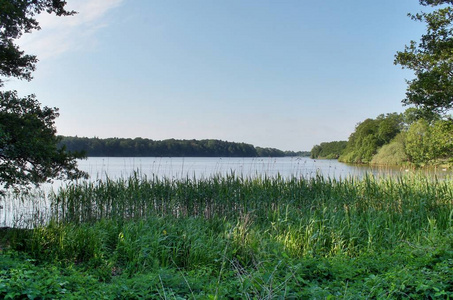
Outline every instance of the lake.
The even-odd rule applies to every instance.
[[[316,160],[305,157],[256,158],[240,158],[222,157],[208,158],[204,157],[198,158],[191,157],[187,158],[179,157],[174,158],[164,157],[143,157],[135,158],[113,157],[91,157],[86,160],[79,161],[79,168],[89,173],[92,180],[110,178],[128,177],[137,171],[142,175],[164,177],[176,179],[188,178],[204,178],[219,174],[224,175],[233,173],[240,176],[250,177],[263,176],[276,176],[289,177],[294,176],[308,178],[318,175],[339,179],[351,176],[361,177],[366,173],[370,172],[376,175],[381,174],[396,174],[406,171],[399,168],[376,168],[344,164],[334,160]]]
[[[93,181],[107,179],[127,178],[137,172],[141,175],[149,178],[154,176],[167,178],[175,180],[189,178],[203,179],[216,175],[226,175],[233,174],[244,177],[275,176],[279,175],[284,178],[295,177],[308,179],[318,175],[338,179],[352,177],[360,178],[368,173],[377,176],[385,176],[403,174],[414,171],[398,168],[382,168],[344,164],[334,160],[316,160],[305,157],[259,158],[237,158],[217,157],[213,158],[199,157],[172,158],[166,157],[92,157],[79,161],[79,168],[87,172]],[[5,198],[0,198],[0,226],[12,226],[18,224],[28,224],[30,220],[45,220],[50,212],[50,204],[46,196],[52,189],[57,190],[60,186],[64,186],[65,182],[57,181],[52,184],[48,184],[39,189],[33,190],[29,196],[24,195]],[[434,168],[422,171],[431,176],[445,177],[453,172]]]

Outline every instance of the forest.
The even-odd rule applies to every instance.
[[[311,153],[311,158],[334,158],[347,163],[371,164],[380,165],[412,165],[416,166],[431,165],[442,165],[447,166],[453,164],[453,121],[450,116],[444,116],[434,113],[428,114],[424,111],[416,108],[410,108],[400,114],[396,113],[382,114],[374,119],[369,118],[357,124],[355,130],[350,136],[347,142],[328,142],[313,146]]]
[[[309,152],[304,152],[284,151],[273,148],[268,148],[256,147],[250,144],[223,141],[214,139],[196,140],[184,140],[170,139],[159,141],[142,138],[129,139],[131,138],[107,138],[107,139],[79,137],[62,137],[60,143],[63,146],[70,152],[85,152],[87,156],[100,157],[160,157],[164,156],[169,157],[272,157],[295,156],[309,156]]]
[[[312,149],[310,153],[310,157],[314,159],[318,158],[323,159],[338,159],[339,157],[343,152],[346,147],[347,143],[347,141],[335,141],[331,142],[324,142],[318,145],[315,145]]]

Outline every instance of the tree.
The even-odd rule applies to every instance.
[[[402,100],[403,104],[408,105],[412,104],[427,110],[443,114],[446,114],[453,106],[453,11],[453,0],[420,0],[420,4],[426,6],[433,6],[443,5],[442,7],[429,13],[409,14],[412,19],[416,21],[425,22],[427,26],[427,32],[423,34],[419,43],[411,41],[409,46],[406,46],[404,51],[397,52],[394,63],[414,71],[416,78],[412,80],[407,80],[408,86],[406,94],[406,98]]]
[[[433,155],[435,159],[443,160],[448,159],[453,162],[452,154],[453,152],[453,119],[448,119],[444,120],[439,120],[434,123],[431,129],[431,142],[433,146]]]
[[[65,10],[66,1],[60,0],[0,0],[0,76],[5,77],[15,77],[21,79],[32,80],[31,72],[35,70],[35,65],[38,61],[35,55],[26,55],[13,41],[19,38],[25,33],[29,33],[33,30],[40,30],[39,24],[34,17],[38,14],[44,11],[48,13],[54,13],[58,16],[66,16],[75,14],[75,12]],[[0,87],[4,86],[4,80],[0,79]]]
[[[324,142],[319,145],[315,145],[312,149],[310,155],[310,157],[314,159],[318,158],[331,159],[338,159],[343,152],[347,145],[347,141],[335,141],[331,142]]]
[[[404,121],[403,115],[396,113],[391,113],[386,115],[382,114],[383,115],[378,116],[377,120],[380,121],[378,126],[377,135],[379,145],[383,145],[388,143],[402,130],[403,126],[403,119]]]
[[[431,124],[426,120],[420,119],[410,126],[406,134],[405,147],[406,152],[411,162],[420,165],[420,164],[435,163],[451,162],[451,155],[453,152],[453,119],[438,120]]]
[[[34,96],[19,98],[16,92],[0,92],[0,180],[6,188],[24,186],[30,183],[38,184],[48,181],[50,177],[60,179],[67,178],[72,179],[87,175],[76,168],[76,159],[82,157],[82,153],[67,153],[64,147],[57,147],[60,140],[56,135],[54,122],[58,114],[58,109],[46,107],[42,108]]]
[[[403,115],[404,125],[406,130],[412,123],[413,123],[420,119],[424,119],[430,123],[432,123],[441,119],[442,117],[438,114],[431,111],[426,110],[413,107],[410,107],[404,111]]]
[[[346,147],[339,158],[340,161],[352,163],[370,163],[373,157],[378,151],[379,148],[388,143],[397,135],[400,133],[403,128],[403,123],[404,119],[402,115],[395,113],[379,115],[376,119],[367,119],[357,125],[355,131],[349,137]]]
[[[412,124],[407,132],[405,144],[405,149],[410,161],[415,164],[422,164],[428,162],[434,158],[433,152],[432,148],[433,144],[431,141],[431,130],[428,122],[424,119],[420,119]]]
[[[60,139],[56,135],[55,120],[58,115],[58,109],[54,108],[42,107],[33,94],[22,99],[18,96],[16,91],[0,91],[0,194],[3,188],[15,188],[24,187],[31,183],[37,185],[53,178],[61,179],[66,178],[71,179],[86,176],[84,172],[77,170],[76,159],[83,157],[81,153],[67,153],[64,147],[58,147]],[[13,42],[23,34],[40,28],[35,16],[41,12],[54,13],[59,16],[71,15],[75,12],[64,10],[66,2],[61,0],[0,0],[0,88],[4,85],[4,81],[1,77],[15,77],[20,79],[31,80],[37,60],[36,56],[26,54]]]

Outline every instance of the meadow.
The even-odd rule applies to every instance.
[[[320,176],[305,178],[273,176],[249,177],[234,175],[178,179],[147,177],[137,173],[129,177],[68,184],[50,195],[51,219],[44,224],[20,228],[2,229],[0,235],[0,297],[7,299],[182,299],[453,299],[453,177],[439,179],[421,175],[407,175],[337,179]]]

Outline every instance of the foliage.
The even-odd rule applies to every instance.
[[[407,133],[406,142],[406,152],[408,155],[411,162],[418,164],[428,161],[433,159],[433,155],[431,139],[430,127],[427,121],[423,119],[421,119],[411,125]]]
[[[15,92],[0,92],[0,180],[6,188],[23,186],[29,183],[40,184],[51,178],[78,178],[86,175],[77,169],[75,159],[83,156],[78,153],[67,153],[64,148],[57,147],[60,140],[56,135],[56,130],[54,125],[55,119],[58,115],[58,110],[55,108],[41,107],[33,95],[20,99]]]
[[[139,272],[132,275],[114,272],[107,281],[100,279],[96,273],[96,268],[73,265],[62,266],[54,262],[41,263],[26,256],[11,251],[0,257],[1,271],[0,295],[5,299],[185,299],[333,299],[337,298],[356,299],[448,299],[452,297],[452,280],[453,276],[452,253],[439,246],[434,247],[401,245],[394,250],[377,253],[364,253],[358,257],[352,258],[338,256],[334,258],[308,257],[296,260],[280,256],[278,261],[263,261],[252,268],[244,268],[234,263],[224,269],[218,275],[218,270],[203,266],[197,270],[189,271],[176,268],[163,268]],[[104,267],[106,273],[113,269]]]
[[[403,115],[395,113],[390,113],[392,114],[380,115],[375,119],[367,119],[357,125],[355,131],[350,136],[348,140],[347,145],[343,153],[338,160],[351,163],[369,163],[377,152],[379,148],[388,143],[404,128],[404,120]]]
[[[309,156],[309,152],[305,151],[300,151],[296,152],[292,151],[284,151],[274,148],[269,148],[255,147],[256,151],[258,157],[285,157],[298,156]]]
[[[368,163],[382,165],[394,165],[411,164],[415,165],[438,164],[447,164],[451,162],[453,150],[453,120],[449,117],[442,117],[438,114],[433,112],[429,113],[425,110],[414,108],[409,108],[402,114],[393,113],[379,116],[375,119],[368,119],[358,124],[354,132],[350,136],[345,149],[339,159],[341,161],[351,163]],[[316,146],[315,151],[320,150]]]
[[[405,164],[409,161],[409,157],[407,156],[406,151],[405,144],[406,136],[405,132],[401,132],[388,144],[383,145],[378,151],[376,155],[374,155],[370,163],[375,165],[396,166]]]
[[[335,141],[331,142],[326,142],[322,143],[319,145],[315,145],[312,149],[310,155],[311,158],[317,158],[334,159],[338,159],[346,147],[347,143],[347,141]]]
[[[429,124],[442,119],[442,117],[437,113],[423,109],[413,107],[409,107],[411,108],[407,108],[403,113],[403,116],[405,125],[405,129],[407,129],[410,125],[419,120],[422,119],[426,120]]]
[[[405,145],[406,152],[411,162],[418,164],[423,164],[439,160],[451,158],[453,151],[453,119],[439,120],[430,125],[425,119],[420,119],[411,125],[408,130]]]
[[[420,0],[420,4],[433,6],[442,5],[442,7],[428,13],[423,12],[418,14],[413,15],[409,14],[412,19],[416,21],[425,22],[427,26],[427,32],[423,34],[419,43],[411,41],[409,46],[406,46],[404,51],[397,53],[395,57],[395,63],[414,71],[416,78],[412,80],[407,81],[408,85],[406,97],[403,101],[404,105],[413,104],[426,110],[444,113],[453,108],[453,59],[451,54],[453,50],[453,12],[452,1],[436,0]]]
[[[0,188],[4,188],[25,186],[30,183],[37,184],[42,183],[52,178],[77,178],[85,175],[76,168],[76,159],[83,156],[78,153],[67,153],[64,148],[58,146],[60,138],[56,137],[56,130],[54,124],[55,119],[58,115],[58,110],[54,108],[42,107],[33,95],[20,99],[15,91],[8,92],[0,92]],[[66,2],[61,0],[14,1],[10,0],[0,0],[0,76],[31,80],[31,73],[35,68],[37,60],[36,56],[24,54],[14,42],[24,34],[40,28],[35,16],[43,11],[61,16],[71,15],[75,13],[64,9]],[[0,87],[4,85],[4,80],[0,78]]]
[[[300,152],[284,151],[276,149],[255,147],[252,145],[244,143],[237,143],[211,139],[207,140],[180,140],[170,139],[161,141],[157,141],[141,138],[130,139],[118,138],[109,138],[105,139],[93,138],[69,137],[63,137],[60,144],[64,146],[70,151],[86,151],[88,156],[107,156],[114,157],[118,156],[131,157],[158,157],[162,156],[175,157],[254,157],[259,156],[270,157],[294,156],[304,154]]]
[[[76,12],[64,10],[67,1],[59,0],[42,0],[26,1],[0,0],[0,76],[9,77],[14,77],[29,80],[32,78],[31,74],[35,69],[35,65],[38,60],[36,56],[24,54],[13,41],[19,38],[25,33],[29,33],[33,30],[40,30],[39,24],[35,18],[36,15],[44,11],[48,13],[54,13],[59,16],[65,16],[74,14]],[[0,77],[0,88],[5,83]]]
[[[433,145],[434,151],[434,155],[435,159],[453,159],[453,119],[449,118],[450,119],[439,120],[432,125],[431,134],[431,142],[434,146]]]
[[[322,299],[326,298],[369,299],[427,299],[434,298],[447,299],[453,297],[453,266],[452,179],[439,180],[414,175],[398,177],[350,179],[339,181],[319,177],[308,180],[297,178],[284,180],[280,177],[268,178],[214,177],[209,179],[176,181],[138,178],[81,185],[70,185],[55,194],[56,212],[71,211],[71,215],[31,229],[0,230],[0,245],[10,245],[0,254],[0,297],[48,299],[68,298],[79,299],[188,299]],[[97,214],[102,208],[116,214]],[[86,218],[88,211],[97,218]]]

